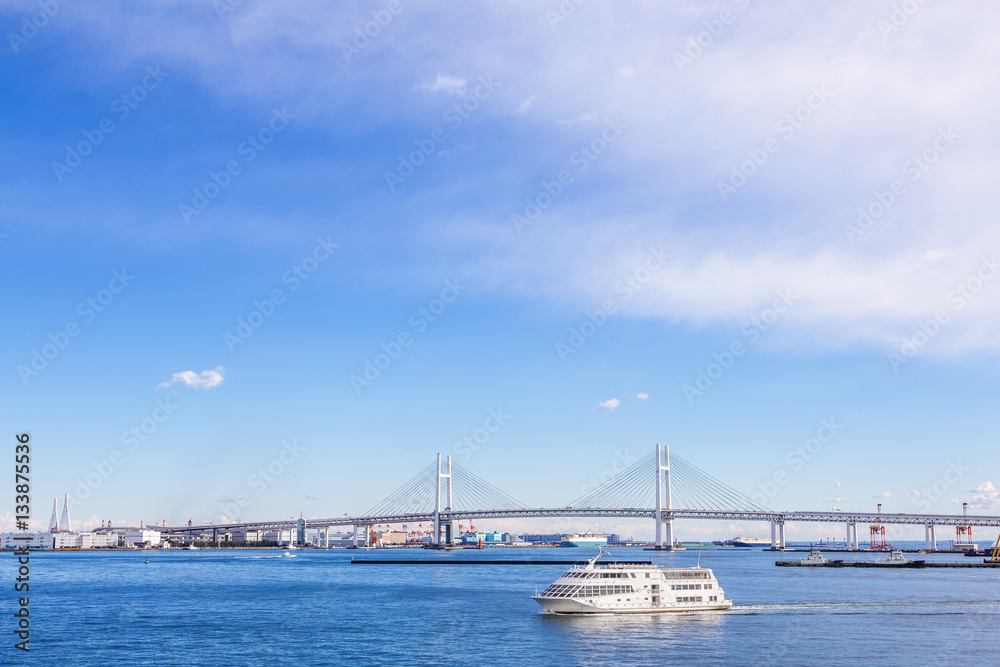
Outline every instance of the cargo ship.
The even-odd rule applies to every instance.
[[[735,547],[771,547],[771,541],[766,538],[749,538],[740,536],[742,537],[736,537],[732,539],[732,545]]]
[[[584,535],[573,534],[562,536],[559,545],[563,547],[602,547],[607,546],[607,537],[602,535],[596,535],[592,534]]]

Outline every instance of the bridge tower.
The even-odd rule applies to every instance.
[[[442,457],[439,452],[437,455],[437,466],[435,503],[433,536],[432,543],[436,545],[441,544],[441,523],[440,519],[441,505],[441,483],[442,479],[447,479],[447,500],[446,511],[451,511],[452,505],[452,474],[451,455],[447,455],[447,472],[442,472]],[[449,522],[445,527],[446,531],[445,543],[450,543],[453,538],[453,522]]]
[[[662,519],[662,509],[671,510],[670,460],[669,445],[665,447],[665,457],[659,442],[656,446],[655,472],[656,476],[656,499],[654,507],[655,517],[655,548],[659,550],[673,550],[673,543],[672,518],[668,515],[667,519]]]

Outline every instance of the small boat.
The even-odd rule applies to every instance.
[[[803,566],[825,566],[829,561],[816,549],[812,549],[807,557],[803,559],[800,559],[799,564]]]
[[[542,606],[544,612],[556,614],[642,614],[728,610],[733,606],[732,600],[726,598],[711,569],[696,566],[688,568],[664,568],[650,564],[609,563],[605,565],[596,564],[602,553],[599,549],[598,555],[588,561],[585,566],[575,565],[565,572],[540,594],[531,597]]]
[[[288,552],[290,551],[286,550],[283,555],[283,557],[298,557]]]
[[[876,559],[874,563],[894,565],[906,565],[908,562],[903,553],[891,549],[888,556],[884,558]]]
[[[185,547],[184,546],[184,550],[198,550],[198,546],[197,548],[194,544],[190,544]]]

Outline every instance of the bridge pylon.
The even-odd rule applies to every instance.
[[[655,484],[656,498],[654,506],[655,522],[655,549],[660,550],[673,550],[673,521],[669,514],[667,519],[662,519],[662,512],[664,508],[669,512],[671,507],[670,459],[669,444],[662,449],[659,442],[656,446],[655,470],[656,480]],[[664,547],[664,538],[667,543]]]
[[[452,470],[451,455],[447,455],[447,472],[442,472],[442,455],[438,452],[437,457],[436,473],[435,508],[433,515],[434,524],[432,544],[441,545],[441,522],[440,517],[441,509],[441,479],[447,479],[447,504],[445,510],[449,512],[452,510]],[[446,533],[445,540],[447,544],[454,540],[454,521],[449,521],[444,528]]]

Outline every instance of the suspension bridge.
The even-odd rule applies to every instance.
[[[870,512],[775,511],[763,506],[657,444],[655,450],[589,492],[562,507],[542,508],[526,505],[441,454],[424,469],[362,516],[255,522],[193,526],[149,526],[165,535],[211,535],[216,543],[221,535],[231,531],[317,530],[319,546],[329,546],[329,530],[336,527],[352,527],[356,547],[358,532],[379,525],[431,523],[431,542],[436,545],[450,544],[455,536],[454,525],[460,521],[507,518],[647,518],[655,524],[655,548],[669,550],[674,543],[674,520],[770,521],[772,549],[785,549],[785,524],[791,522],[844,523],[847,546],[860,549],[857,524],[880,525],[899,524],[924,526],[926,547],[934,550],[937,526],[1000,527],[1000,516],[913,514]]]

